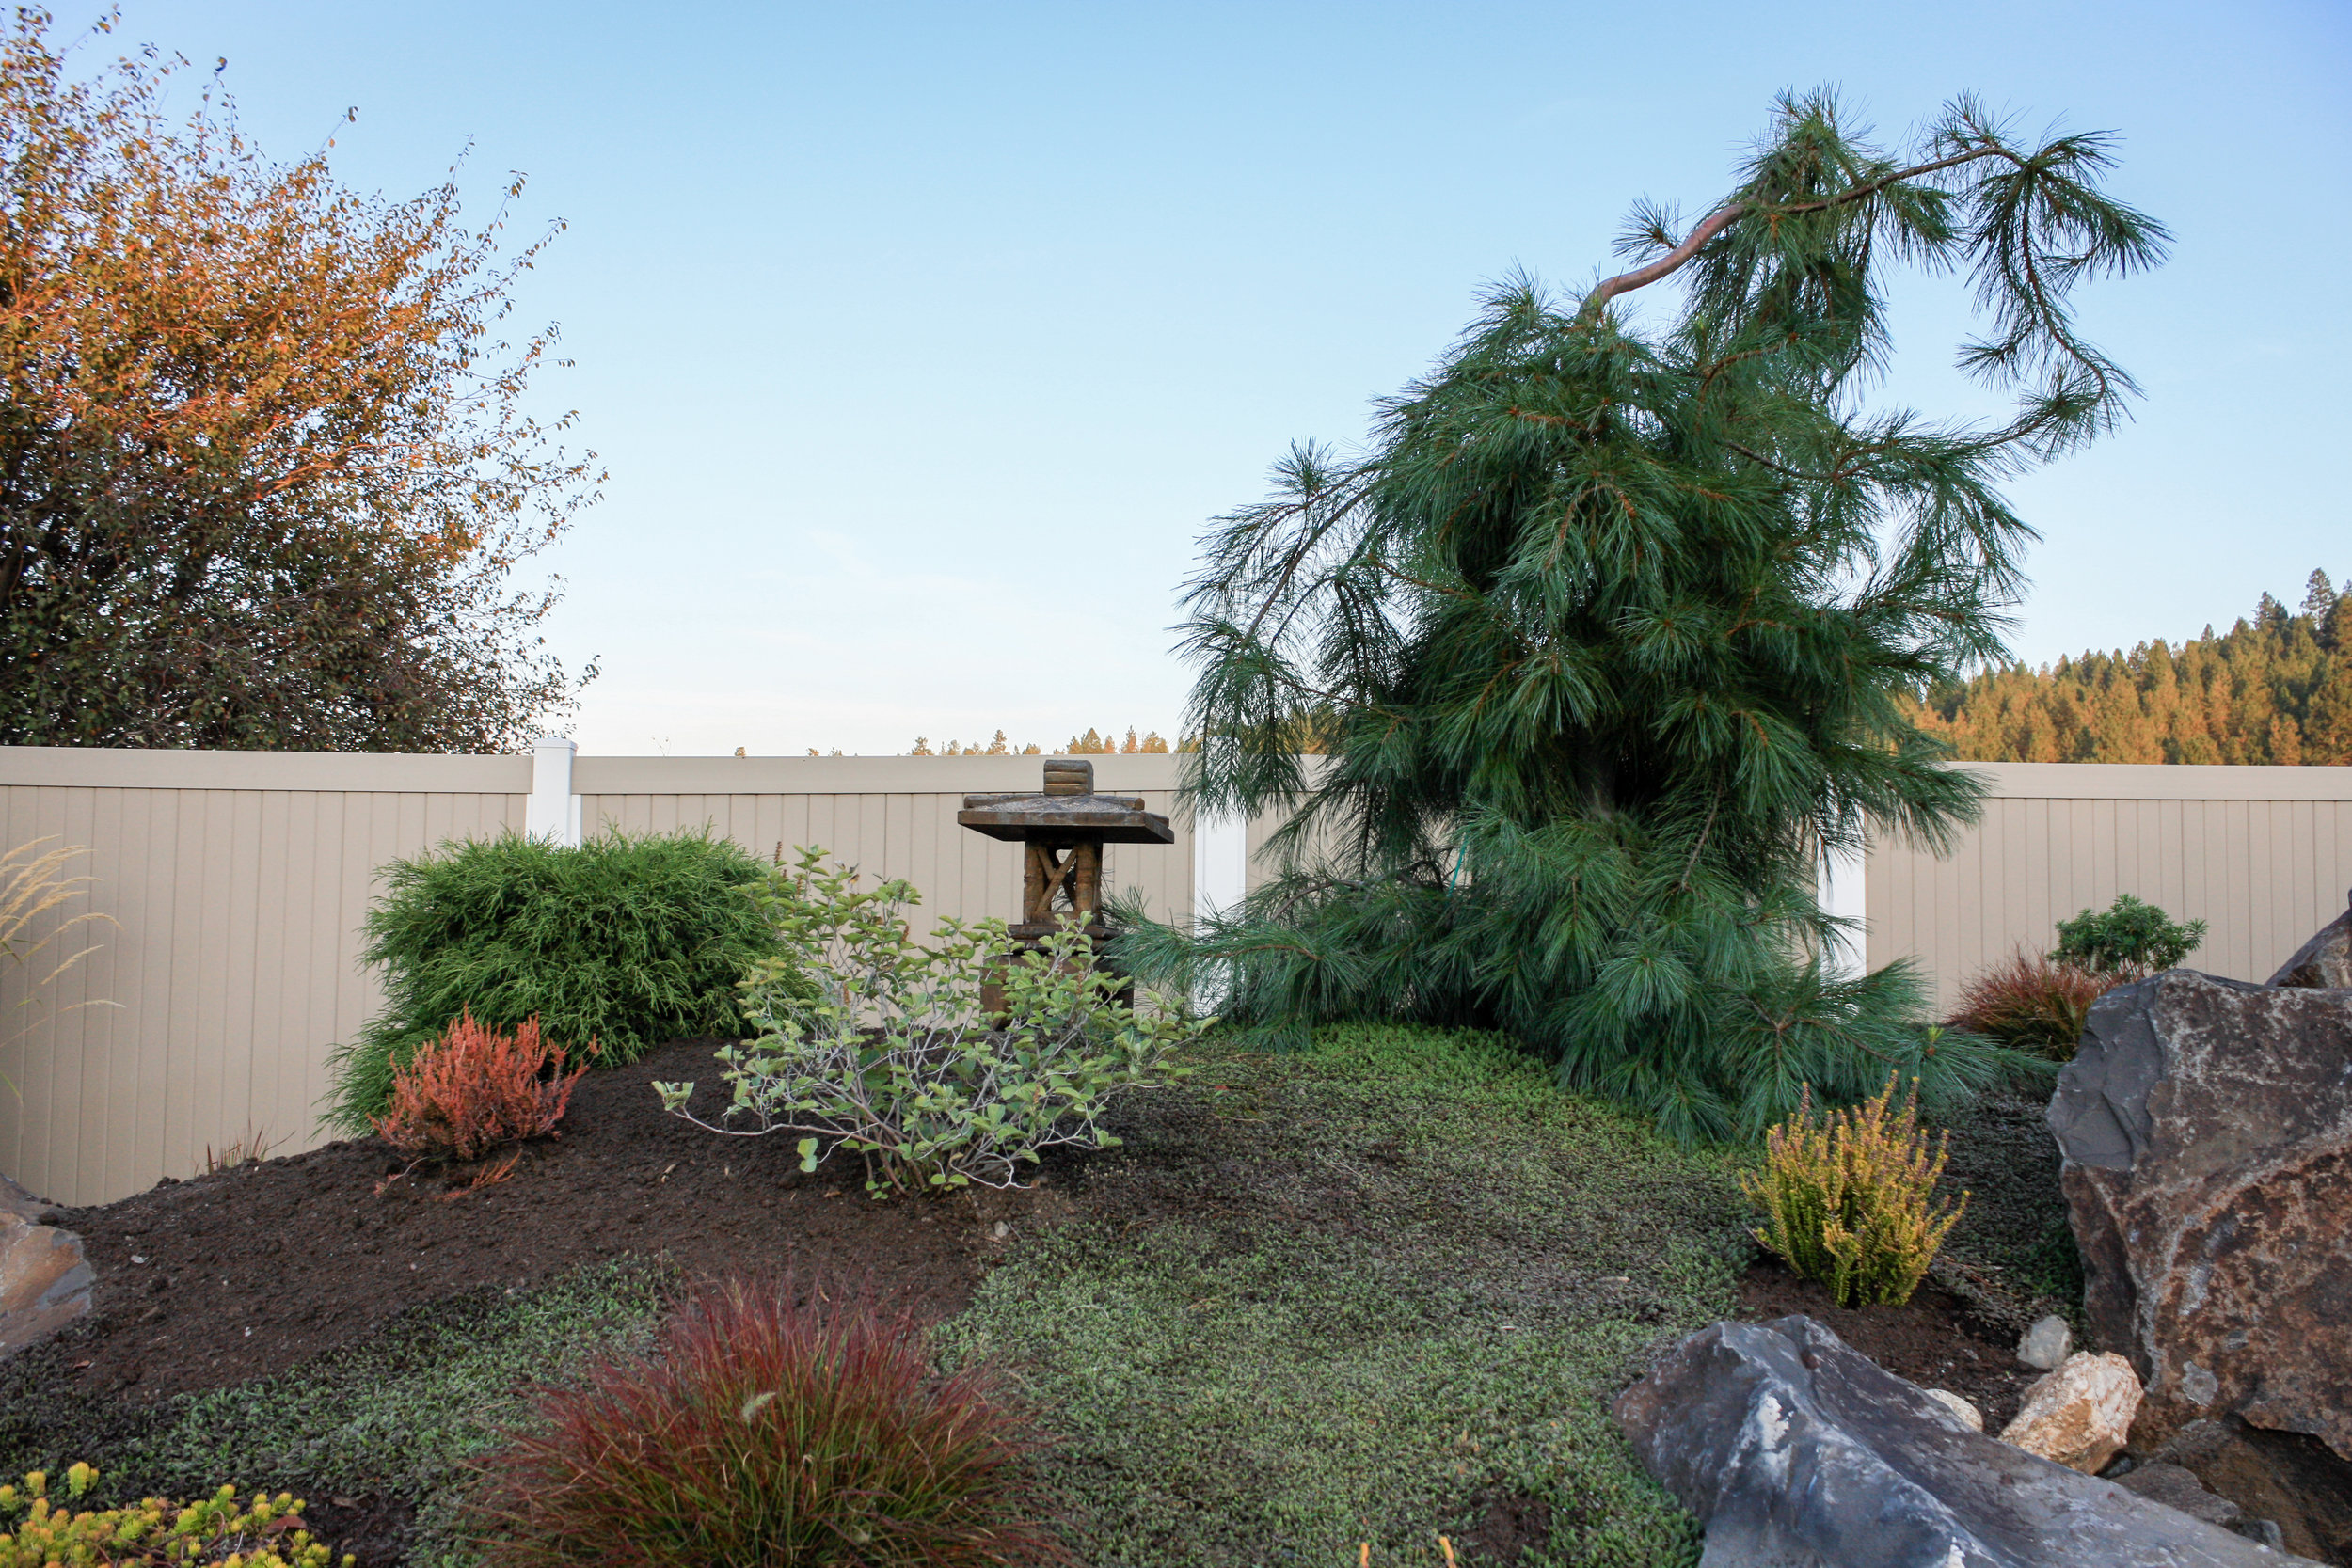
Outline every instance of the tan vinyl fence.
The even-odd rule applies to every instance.
[[[86,928],[102,945],[28,1009],[21,973],[0,973],[0,1171],[61,1202],[102,1202],[201,1168],[206,1155],[260,1134],[287,1153],[312,1145],[327,1050],[355,1034],[376,1002],[375,979],[358,964],[358,929],[385,863],[452,839],[514,829],[569,836],[608,823],[637,831],[712,826],[762,857],[814,842],[869,872],[914,881],[933,915],[1009,915],[1015,907],[1018,850],[955,826],[961,794],[1036,788],[1040,758],[576,758],[559,742],[532,756],[473,757],[0,749],[0,849],[40,838],[87,847],[92,907],[117,924]],[[1971,972],[2019,943],[2046,947],[2056,920],[2129,891],[2214,926],[2199,966],[2258,979],[2340,908],[2352,874],[2352,768],[1982,766],[1995,789],[1983,824],[1946,863],[1882,844],[1843,891],[1847,909],[1867,902],[1869,963],[1915,955],[1947,999]],[[1268,825],[1178,822],[1174,846],[1113,847],[1109,878],[1177,917],[1240,894]],[[1180,758],[1138,755],[1096,757],[1098,786],[1169,809]]]
[[[103,1202],[202,1168],[207,1155],[259,1135],[285,1153],[313,1146],[327,1050],[355,1034],[377,1001],[376,978],[358,962],[360,926],[385,863],[453,838],[562,828],[567,793],[573,832],[611,824],[636,831],[711,826],[762,857],[817,843],[875,876],[913,880],[932,915],[1009,916],[1016,912],[1020,850],[957,827],[961,794],[1037,788],[1041,758],[571,758],[568,744],[532,756],[458,757],[0,748],[0,849],[41,838],[89,848],[77,867],[97,879],[85,904],[116,923],[82,927],[101,946],[26,1008],[24,974],[0,973],[0,1069],[16,1086],[0,1084],[0,1170],[59,1202]],[[1171,847],[1113,846],[1104,867],[1112,888],[1138,891],[1156,911],[1189,911],[1195,885],[1195,836],[1182,820]],[[1153,810],[1169,810],[1179,759],[1166,754],[1096,757],[1098,789],[1143,795]]]
[[[921,890],[925,911],[969,921],[1017,915],[1022,871],[1020,847],[963,829],[954,821],[964,793],[1033,791],[1041,786],[1041,757],[1009,756],[775,759],[580,757],[572,777],[584,828],[607,823],[633,832],[686,830],[707,823],[765,859],[813,843],[874,876],[905,879]],[[1172,846],[1106,846],[1104,871],[1110,888],[1140,892],[1155,911],[1187,911],[1192,906],[1192,857],[1185,824],[1175,821],[1179,838]],[[1172,815],[1178,758],[1167,754],[1094,756],[1097,790],[1142,796],[1151,811]]]
[[[2204,919],[2211,932],[2188,964],[2228,977],[2263,981],[2316,929],[2344,911],[2352,874],[2352,768],[1978,763],[1966,766],[1986,777],[1991,792],[1981,821],[1947,859],[1895,844],[1873,844],[1866,864],[1867,961],[1873,968],[1903,955],[1917,958],[1932,976],[1939,1007],[1948,1014],[1967,978],[2020,947],[2042,953],[2055,944],[2055,924],[2126,892],[2160,907],[2177,920]]]

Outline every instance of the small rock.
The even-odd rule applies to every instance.
[[[2283,1530],[2277,1522],[2267,1519],[2241,1517],[2225,1527],[2272,1551],[2284,1552],[2285,1546]]]
[[[2141,1387],[2129,1361],[2119,1354],[2078,1353],[2028,1387],[2018,1415],[2000,1434],[2001,1440],[2084,1473],[2095,1475],[2123,1448],[2141,1399]]]
[[[2159,1502],[2217,1526],[2232,1527],[2243,1514],[2238,1505],[2209,1491],[2193,1472],[2170,1463],[2150,1463],[2135,1466],[2117,1482],[2138,1496]]]
[[[993,1227],[992,1234],[993,1239],[999,1241],[1005,1240],[1009,1235],[1009,1227],[1006,1221],[998,1220]]]
[[[2047,1315],[2036,1322],[2021,1338],[2017,1353],[2019,1360],[2025,1365],[2044,1371],[2054,1370],[2064,1363],[2071,1351],[2071,1331],[2065,1320],[2056,1315]]]
[[[1984,1420],[1981,1412],[1971,1402],[1957,1394],[1944,1389],[1927,1389],[1927,1397],[1947,1408],[1969,1430],[1979,1433],[1983,1432]]]

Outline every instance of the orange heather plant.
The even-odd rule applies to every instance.
[[[564,1116],[575,1085],[589,1069],[584,1064],[566,1074],[563,1051],[543,1041],[535,1016],[511,1033],[475,1022],[469,1010],[438,1038],[425,1045],[395,1071],[389,1111],[373,1120],[378,1133],[396,1148],[413,1155],[442,1155],[469,1161],[492,1148],[549,1133]],[[592,1040],[587,1053],[598,1052]]]
[[[508,586],[516,563],[550,543],[599,483],[592,454],[566,454],[520,407],[528,378],[549,356],[551,330],[510,345],[495,336],[540,245],[501,255],[503,209],[469,230],[453,181],[405,202],[362,196],[335,182],[325,150],[293,163],[272,162],[248,141],[216,84],[180,85],[187,62],[150,52],[74,73],[45,13],[25,8],[0,33],[0,744],[438,752],[495,750],[569,700],[571,687],[532,631],[552,599]],[[186,114],[167,114],[167,93],[191,90]]]
[[[1765,1165],[1741,1177],[1742,1189],[1766,1211],[1767,1223],[1754,1236],[1801,1275],[1828,1284],[1838,1306],[1902,1305],[1911,1298],[1947,1236],[1965,1210],[1969,1194],[1937,1207],[1932,1195],[1945,1164],[1947,1132],[1941,1135],[1931,1159],[1917,1121],[1917,1084],[1899,1111],[1891,1106],[1897,1077],[1891,1073],[1884,1090],[1856,1109],[1829,1109],[1816,1124],[1806,1086],[1795,1115],[1768,1132]]]

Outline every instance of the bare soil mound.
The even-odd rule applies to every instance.
[[[82,1388],[143,1402],[278,1372],[370,1332],[396,1311],[483,1285],[532,1286],[573,1268],[627,1254],[664,1258],[691,1276],[796,1268],[871,1282],[879,1295],[937,1318],[960,1309],[979,1275],[996,1218],[1034,1209],[1045,1193],[886,1203],[868,1199],[853,1166],[802,1175],[791,1138],[722,1138],[662,1113],[652,1081],[699,1080],[691,1109],[712,1120],[726,1103],[707,1042],[676,1042],[628,1067],[594,1072],[581,1081],[558,1136],[527,1146],[509,1179],[466,1193],[473,1168],[415,1167],[378,1139],[334,1143],[310,1152],[156,1187],[113,1205],[52,1212],[51,1221],[79,1233],[98,1276],[95,1316],[72,1347]]]

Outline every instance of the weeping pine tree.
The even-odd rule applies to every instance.
[[[1273,497],[1218,521],[1188,594],[1183,648],[1196,668],[1188,799],[1195,811],[1281,810],[1278,872],[1235,910],[1186,931],[1129,916],[1122,956],[1144,976],[1218,990],[1227,1019],[1278,1047],[1328,1020],[1394,1018],[1504,1028],[1557,1061],[1563,1083],[1643,1107],[1677,1138],[1751,1136],[1795,1106],[1800,1089],[1857,1100],[1900,1070],[1933,1102],[1989,1080],[2002,1057],[1984,1042],[1923,1031],[1920,979],[1901,963],[1855,978],[1820,958],[1842,934],[1815,896],[1820,858],[1882,831],[1941,847],[1978,811],[1979,787],[1905,717],[1916,693],[1996,657],[2031,532],[1996,485],[2114,427],[2134,386],[2077,332],[2069,295],[2085,277],[2125,275],[2162,259],[2163,228],[2102,192],[2112,138],[2076,134],[2028,146],[1966,99],[1955,102],[1899,156],[1847,129],[1831,96],[1785,97],[1731,193],[1688,229],[1667,209],[1637,208],[1619,250],[1638,265],[1566,301],[1522,278],[1501,288],[1434,372],[1385,404],[1360,458],[1301,446],[1278,466]],[[1885,274],[1898,265],[1965,276],[1980,335],[1959,349],[1962,369],[2016,403],[2005,423],[1937,421],[1866,401],[1889,358]],[[1670,278],[1678,306],[1654,325],[1628,309]]]

